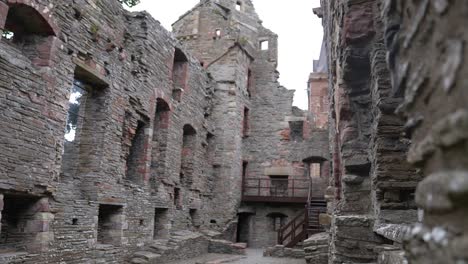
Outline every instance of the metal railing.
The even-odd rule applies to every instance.
[[[273,201],[285,201],[293,199],[294,200],[306,202],[309,192],[309,187],[310,181],[306,179],[281,179],[270,177],[272,178],[247,178],[243,180],[242,192],[243,198],[249,200],[249,198],[261,200],[261,198],[274,198]]]

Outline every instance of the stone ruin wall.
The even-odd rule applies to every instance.
[[[467,262],[466,189],[467,174],[466,145],[466,73],[466,43],[468,36],[465,27],[468,8],[464,1],[351,1],[322,1],[322,8],[328,55],[331,114],[330,119],[330,134],[333,159],[333,176],[328,193],[334,196],[329,205],[331,228],[330,263],[364,263],[377,261],[381,263],[455,263]]]
[[[222,15],[228,5],[234,7],[235,1],[224,1],[222,6],[206,1],[210,8],[189,11],[185,17],[190,18],[200,16],[200,20],[189,20],[178,29],[175,25],[176,39],[147,13],[129,13],[115,0],[48,1],[42,0],[0,0],[0,28],[16,33],[12,40],[0,39],[0,117],[2,154],[0,158],[0,207],[2,223],[1,238],[11,242],[0,244],[0,262],[15,263],[120,263],[155,239],[167,238],[175,231],[211,229],[223,232],[225,238],[235,239],[237,215],[241,197],[242,162],[248,160],[252,175],[262,175],[266,169],[278,166],[292,168],[295,177],[305,177],[303,160],[309,157],[327,158],[327,132],[316,128],[309,120],[308,114],[291,107],[293,93],[278,85],[276,35],[260,25],[250,1],[246,1],[242,11],[230,15],[256,27],[256,31],[240,26],[232,27]],[[75,79],[89,84],[85,102],[76,114],[82,119],[73,142],[64,141],[71,89]],[[289,120],[303,121],[302,142],[290,140]],[[189,40],[195,35],[197,24],[204,30],[205,52],[199,53]],[[206,32],[213,23],[224,27],[221,34],[230,33],[212,49],[213,33]],[[260,39],[271,41],[268,52],[257,54]],[[245,107],[249,108],[251,114],[245,123]],[[247,124],[248,136],[243,134]],[[258,155],[257,148],[266,154]],[[240,36],[232,42],[231,36]],[[217,10],[215,19],[212,7]]]
[[[215,94],[216,100],[214,114],[216,120],[236,120],[225,124],[231,128],[223,130],[226,139],[221,150],[227,158],[233,160],[231,167],[220,168],[221,173],[227,173],[234,183],[242,173],[242,163],[246,166],[244,182],[250,182],[254,179],[261,178],[268,182],[271,175],[289,175],[289,179],[308,180],[309,164],[313,160],[323,163],[323,177],[328,177],[328,135],[323,121],[319,127],[309,112],[292,107],[294,91],[288,90],[279,84],[277,67],[278,61],[278,36],[263,26],[255,10],[251,1],[243,1],[239,11],[233,10],[238,1],[232,0],[215,2],[203,1],[173,24],[173,30],[177,38],[182,41],[193,54],[201,60],[218,84]],[[304,206],[260,204],[242,203],[240,209],[234,213],[251,214],[251,231],[249,235],[249,247],[264,247],[276,244],[277,231],[272,230],[270,214],[279,213],[285,215],[292,219]],[[234,203],[232,185],[229,181],[216,188],[218,194],[212,207],[214,213],[228,213],[224,208],[225,203]],[[262,50],[259,44],[264,41],[268,42],[267,50]],[[294,132],[293,123],[301,123],[301,128]],[[244,122],[246,117],[243,111],[248,108],[248,123]],[[237,134],[238,130],[243,130],[243,134]]]
[[[223,223],[205,208],[211,202],[215,180],[212,170],[216,146],[215,123],[211,120],[213,95],[216,84],[195,58],[190,56],[160,24],[146,13],[128,13],[117,1],[109,0],[94,1],[0,1],[0,28],[16,31],[15,25],[24,30],[24,39],[0,40],[0,117],[2,154],[0,158],[0,179],[2,219],[2,238],[12,243],[2,244],[1,253],[19,251],[23,253],[0,254],[0,262],[17,263],[119,263],[137,248],[153,240],[153,230],[156,208],[165,222],[154,238],[166,238],[169,232],[207,228],[219,229],[216,223]],[[64,132],[69,104],[70,90],[75,77],[93,86],[86,100],[86,108],[79,111],[85,120],[74,143],[74,150],[63,155],[65,145]],[[186,56],[181,76],[173,77],[175,47]],[[183,144],[184,125],[192,131],[190,145]],[[13,223],[23,230],[25,237],[17,241],[13,232]],[[15,15],[29,15],[39,28]],[[185,85],[183,93],[177,93],[175,85]],[[20,222],[14,223],[15,211],[19,214]],[[108,227],[97,225],[104,218]],[[182,180],[180,173],[182,166],[186,172]],[[174,201],[176,187],[179,199]]]

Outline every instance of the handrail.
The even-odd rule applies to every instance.
[[[297,243],[306,238],[307,238],[308,227],[309,221],[309,209],[311,204],[312,192],[312,179],[308,179],[309,182],[307,198],[307,201],[303,212],[301,212],[285,225],[280,228],[278,232],[278,243],[287,246],[293,246]]]
[[[247,196],[266,197],[300,198],[304,198],[304,203],[307,196],[307,191],[310,187],[307,183],[311,181],[308,179],[286,179],[264,178],[256,178],[248,177],[243,179],[242,184],[242,193],[243,197]]]

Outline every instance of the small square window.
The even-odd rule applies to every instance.
[[[237,2],[236,5],[236,9],[237,11],[241,11],[242,9],[242,3],[241,2]]]
[[[268,50],[269,48],[269,42],[265,40],[266,41],[261,41],[260,44],[260,49],[263,50]]]

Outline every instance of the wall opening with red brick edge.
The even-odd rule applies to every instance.
[[[102,76],[83,61],[77,59],[73,61],[76,63],[74,74],[74,81],[70,88],[69,102],[69,106],[64,134],[64,145],[62,155],[61,177],[73,177],[79,174],[84,174],[93,169],[92,161],[96,160],[97,152],[99,139],[96,135],[100,134],[98,130],[98,124],[104,122],[106,115],[104,110],[108,91],[108,84],[104,77]]]
[[[155,184],[158,174],[162,174],[165,166],[167,147],[168,132],[170,116],[170,107],[166,101],[160,98],[157,98],[157,101],[153,127],[152,145],[151,160],[151,181]]]
[[[49,244],[53,239],[53,235],[50,231],[50,225],[54,219],[54,215],[50,212],[48,198],[21,194],[5,194],[0,196],[3,206],[0,212],[1,223],[0,244],[0,254],[8,254],[21,252],[38,253],[46,250]]]
[[[183,128],[183,138],[181,156],[180,180],[180,183],[185,186],[190,187],[193,182],[193,175],[195,158],[196,146],[196,136],[197,134],[195,129],[190,125],[186,124]]]
[[[129,153],[127,157],[126,164],[126,179],[127,179],[135,183],[140,183],[144,182],[145,178],[147,162],[147,149],[148,151],[147,137],[148,125],[149,121],[142,117],[137,122],[137,126],[134,135],[132,139]]]
[[[56,42],[59,40],[56,38],[57,32],[56,26],[51,23],[46,16],[42,15],[35,7],[22,3],[13,3],[8,6],[8,11],[6,19],[4,22],[2,40],[8,43],[21,51],[22,54],[30,59],[33,64],[37,66],[51,66],[54,52],[56,48]]]
[[[179,49],[175,47],[173,66],[172,71],[173,93],[172,95],[174,100],[180,101],[183,91],[186,89],[188,76],[188,60],[185,54]]]

